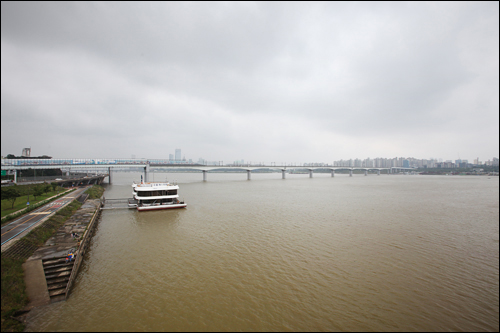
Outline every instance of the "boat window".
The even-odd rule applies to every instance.
[[[177,194],[177,190],[167,191],[157,190],[155,191],[143,191],[137,192],[137,195],[140,197],[156,196],[171,195],[175,195]]]

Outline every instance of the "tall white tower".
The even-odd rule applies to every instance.
[[[22,153],[22,157],[30,157],[31,152],[31,148],[23,148]]]

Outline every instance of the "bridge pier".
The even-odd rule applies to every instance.
[[[284,169],[280,170],[282,171],[282,179],[286,179],[286,170]]]
[[[335,176],[335,172],[332,168],[331,173],[331,177],[334,177]]]
[[[206,177],[207,171],[206,170],[202,170],[203,174],[203,181],[206,181]]]
[[[247,180],[251,180],[251,170],[247,170]]]
[[[352,170],[353,169],[349,170],[349,176],[352,177]]]
[[[145,175],[144,180],[145,183],[149,182],[149,173],[150,167],[149,169],[149,164],[146,164],[145,168],[144,166],[144,171]]]

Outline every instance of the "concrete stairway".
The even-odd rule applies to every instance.
[[[42,260],[48,290],[51,302],[53,303],[59,301],[65,300],[66,295],[66,291],[69,280],[75,262],[74,258],[71,262],[66,263],[66,256],[62,257],[56,257]]]

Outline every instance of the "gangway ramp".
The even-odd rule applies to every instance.
[[[131,208],[128,203],[135,203],[137,202],[133,199],[129,198],[106,199],[106,197],[103,201],[103,205],[102,209],[133,209],[137,208],[133,206]]]

